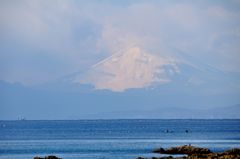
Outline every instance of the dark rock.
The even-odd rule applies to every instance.
[[[47,159],[62,159],[55,156],[48,156],[44,158]]]
[[[235,148],[228,150],[223,153],[227,154],[240,154],[240,148]]]
[[[210,149],[204,148],[196,147],[189,145],[183,145],[185,146],[173,147],[168,149],[160,148],[153,150],[154,153],[169,154],[184,154],[188,156],[176,157],[175,158],[171,156],[162,157],[156,158],[158,157],[153,157],[150,159],[240,159],[240,148],[236,148],[228,150],[224,152],[218,153],[214,153],[209,150]],[[138,158],[141,159],[145,159],[143,158]]]
[[[201,148],[187,145],[183,145],[185,146],[174,147],[167,149],[165,149],[161,148],[153,150],[154,153],[170,154],[188,154],[186,155],[195,154],[208,154],[212,152],[210,150],[206,148]]]
[[[44,157],[40,157],[36,156],[38,157],[34,157],[34,159],[62,159],[60,158],[59,158],[55,156],[47,156],[43,158]]]
[[[164,148],[157,148],[159,149],[155,149],[151,152],[156,153],[160,153],[164,154],[166,152]]]
[[[189,155],[187,159],[240,159],[240,154],[238,153],[239,154],[234,154],[218,153],[212,153],[208,154],[195,154]]]

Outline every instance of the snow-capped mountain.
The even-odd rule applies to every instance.
[[[148,51],[135,46],[124,50],[122,50],[98,62],[88,69],[73,73],[57,80],[49,82],[33,89],[37,92],[31,94],[33,100],[37,95],[37,100],[30,104],[24,100],[23,105],[31,107],[33,105],[44,105],[54,107],[57,109],[64,108],[67,104],[66,112],[69,112],[69,116],[88,118],[88,115],[97,117],[96,112],[100,113],[109,112],[130,111],[129,116],[120,115],[115,118],[122,118],[136,115],[138,111],[143,111],[152,110],[157,112],[154,118],[163,118],[166,110],[173,114],[182,114],[185,118],[192,115],[191,111],[187,112],[184,116],[181,111],[174,111],[169,108],[191,109],[198,113],[199,108],[216,110],[221,107],[239,104],[240,87],[238,86],[240,78],[236,73],[225,72],[217,69],[184,53],[173,50],[172,52],[164,54],[152,54]],[[69,110],[84,108],[81,112],[72,112]],[[150,111],[148,115],[138,116],[150,118],[153,115]],[[215,113],[211,111],[208,117]],[[30,100],[26,96],[26,101]],[[13,101],[9,100],[10,104]],[[179,115],[175,118],[181,117]]]
[[[120,51],[95,64],[88,70],[84,72],[76,73],[70,76],[68,76],[67,81],[71,83],[80,84],[87,84],[92,85],[95,89],[100,90],[104,89],[119,92],[125,91],[129,89],[140,88],[152,88],[161,87],[164,85],[175,87],[176,89],[181,88],[200,87],[200,89],[206,88],[209,92],[210,89],[223,89],[222,92],[232,88],[238,79],[234,78],[228,73],[219,70],[186,54],[176,51],[176,50],[167,56],[161,56],[157,54],[152,54],[147,51],[136,46],[134,46],[124,50]],[[235,80],[235,82],[231,81]]]
[[[45,119],[57,114],[59,118],[63,118],[59,110],[64,110],[65,114],[64,118],[70,119],[87,118],[164,118],[167,116],[173,118],[207,118],[211,117],[216,118],[237,118],[238,113],[235,113],[237,109],[228,109],[228,106],[239,104],[240,88],[239,84],[240,78],[238,74],[221,71],[181,52],[173,52],[167,56],[161,56],[156,54],[152,54],[145,50],[138,47],[133,47],[123,51],[118,52],[94,65],[86,71],[79,71],[54,81],[49,82],[39,86],[29,88],[21,85],[5,83],[0,81],[0,90],[4,112],[12,117],[21,115],[33,119],[37,118],[40,113],[45,114]],[[28,110],[33,109],[34,113],[25,115],[23,110]],[[16,105],[19,106],[19,110],[12,111]],[[222,112],[216,113],[218,109]],[[226,109],[219,109],[226,106]],[[205,111],[198,111],[203,108]],[[227,109],[228,115],[225,114]]]
[[[121,52],[118,52],[107,58],[92,66],[89,71],[85,74],[78,74],[73,78],[73,82],[78,83],[86,84],[90,84],[94,85],[96,89],[108,89],[114,91],[118,91],[120,92],[128,89],[135,88],[142,88],[150,86],[154,83],[163,84],[167,83],[171,81],[170,76],[180,73],[178,68],[177,63],[174,59],[170,58],[165,58],[152,54],[151,54],[144,50],[135,46]]]

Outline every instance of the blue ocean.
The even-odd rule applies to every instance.
[[[168,147],[189,144],[196,146],[205,147],[209,148],[213,151],[222,151],[229,148],[240,147],[240,120],[147,120],[143,119],[141,120],[68,120],[46,121],[0,121],[0,159],[31,159],[35,156],[55,155],[64,159],[134,159],[140,156],[144,157],[161,156],[161,155],[150,153],[155,148],[162,147],[166,148]]]

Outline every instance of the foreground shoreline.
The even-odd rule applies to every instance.
[[[184,146],[171,147],[167,149],[161,148],[159,148],[155,149],[151,152],[161,154],[167,155],[163,157],[153,157],[147,158],[141,157],[137,157],[137,159],[240,159],[240,148],[235,148],[227,150],[223,152],[213,152],[209,149],[207,148],[197,147],[189,145],[182,145]],[[62,159],[56,156],[52,156],[40,157],[37,156],[32,159]],[[180,157],[174,157],[171,155],[183,155]]]
[[[166,149],[162,148],[158,148],[152,151],[154,153],[158,153],[168,155],[170,156],[160,157],[153,157],[149,158],[139,157],[136,159],[240,159],[240,148],[235,148],[227,150],[223,152],[212,152],[210,149],[206,148],[197,147],[189,145],[182,145],[184,146],[173,147]],[[170,155],[184,155],[180,157],[174,157]]]

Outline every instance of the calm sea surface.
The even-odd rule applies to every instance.
[[[164,147],[177,146],[187,144],[191,144],[196,146],[207,147],[214,151],[220,151],[235,147],[240,147],[240,120],[77,120],[75,121],[0,121],[0,159],[31,159],[35,156],[56,155],[65,159],[134,159],[139,156],[159,156],[161,155],[152,154],[151,150],[158,147]]]

